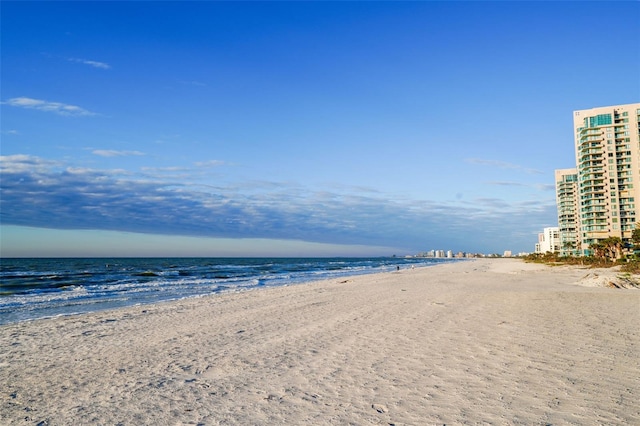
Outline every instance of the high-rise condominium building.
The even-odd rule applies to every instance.
[[[570,255],[574,256],[580,254],[580,243],[577,230],[578,224],[578,177],[576,168],[570,169],[555,170],[556,198],[558,213],[558,221],[559,251],[562,256]]]
[[[576,247],[581,253],[588,254],[590,244],[611,237],[619,237],[626,243],[630,242],[631,234],[640,218],[640,103],[596,108],[574,112],[574,131],[577,168],[577,192],[574,206],[577,210],[575,216]],[[563,205],[558,204],[560,233],[565,232],[567,239],[562,242],[570,241],[572,231],[570,210],[571,186],[572,172],[556,171],[557,199],[565,201]]]

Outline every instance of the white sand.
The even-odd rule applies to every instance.
[[[323,424],[348,425],[513,424],[536,425],[640,424],[640,291],[576,285],[590,271],[574,268],[552,268],[509,259],[474,261],[374,275],[140,307],[80,316],[38,321],[0,327],[0,424],[64,425],[95,424],[114,425]]]

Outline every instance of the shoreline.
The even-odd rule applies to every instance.
[[[205,258],[169,259],[119,258],[106,263],[100,259],[87,258],[65,261],[37,260],[32,263],[27,259],[16,259],[11,263],[3,264],[3,269],[14,272],[7,277],[4,296],[0,298],[0,325],[22,322],[28,320],[51,318],[109,310],[128,306],[145,305],[224,293],[245,291],[249,289],[301,284],[344,276],[362,275],[385,272],[415,265],[433,265],[439,261],[422,259],[360,258],[345,259],[341,258],[294,258],[278,259],[264,258],[212,259]]]
[[[195,298],[0,326],[0,422],[4,424],[203,424],[340,424],[535,423],[572,424],[640,422],[640,409],[635,406],[640,393],[637,353],[640,343],[640,291],[589,286],[583,279],[593,270],[528,264],[516,259],[476,259],[394,272],[353,276],[304,284]]]

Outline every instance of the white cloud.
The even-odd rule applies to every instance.
[[[106,157],[113,157],[134,156],[144,156],[145,154],[139,151],[128,151],[108,150],[93,150],[92,153],[99,156]]]
[[[528,235],[535,235],[539,223],[555,223],[555,199],[512,202],[498,198],[478,198],[467,201],[441,203],[427,200],[399,200],[384,194],[363,194],[346,188],[338,192],[300,187],[294,184],[268,182],[245,182],[246,186],[221,184],[217,186],[188,183],[171,174],[160,180],[144,178],[118,170],[104,170],[90,169],[25,155],[1,157],[0,180],[3,196],[1,200],[3,224],[66,229],[101,229],[159,234],[192,235],[225,238],[257,238],[280,239],[326,243],[404,247],[418,251],[430,246],[460,247],[466,250],[498,252],[506,240],[519,251],[535,242]]]
[[[33,172],[51,172],[63,164],[53,160],[49,160],[38,157],[22,154],[17,154],[15,155],[6,155],[4,156],[0,155],[0,172],[5,173],[15,173],[28,171]]]
[[[73,62],[80,63],[91,66],[95,68],[104,69],[110,69],[111,67],[109,64],[102,62],[77,58],[68,58],[69,61]]]
[[[188,168],[175,166],[171,166],[169,167],[141,167],[141,170],[147,172],[181,172],[190,171],[190,169]]]
[[[65,116],[90,116],[96,114],[78,106],[71,105],[57,102],[53,102],[42,100],[25,97],[19,97],[15,98],[12,98],[2,103],[10,106],[31,109],[47,112],[51,112]]]
[[[502,169],[508,169],[524,171],[524,172],[532,174],[545,174],[542,171],[535,169],[523,167],[523,166],[497,160],[489,160],[474,158],[464,159],[467,163],[483,165],[494,167]]]
[[[223,161],[219,160],[211,160],[207,161],[193,163],[198,167],[202,167],[205,168],[212,167],[216,167],[221,166],[225,164]]]
[[[556,188],[555,184],[539,184],[535,186],[540,190],[543,191],[554,191],[555,193]]]
[[[524,187],[529,186],[529,185],[517,182],[501,181],[493,181],[489,182],[486,182],[491,185],[502,186],[517,186]]]

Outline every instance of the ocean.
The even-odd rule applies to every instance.
[[[364,274],[395,271],[399,268],[422,267],[453,260],[447,259],[377,257],[373,258],[40,258],[0,259],[0,325],[43,318],[92,312],[114,308],[155,303],[227,292],[238,292],[259,288],[300,284],[318,280]]]

